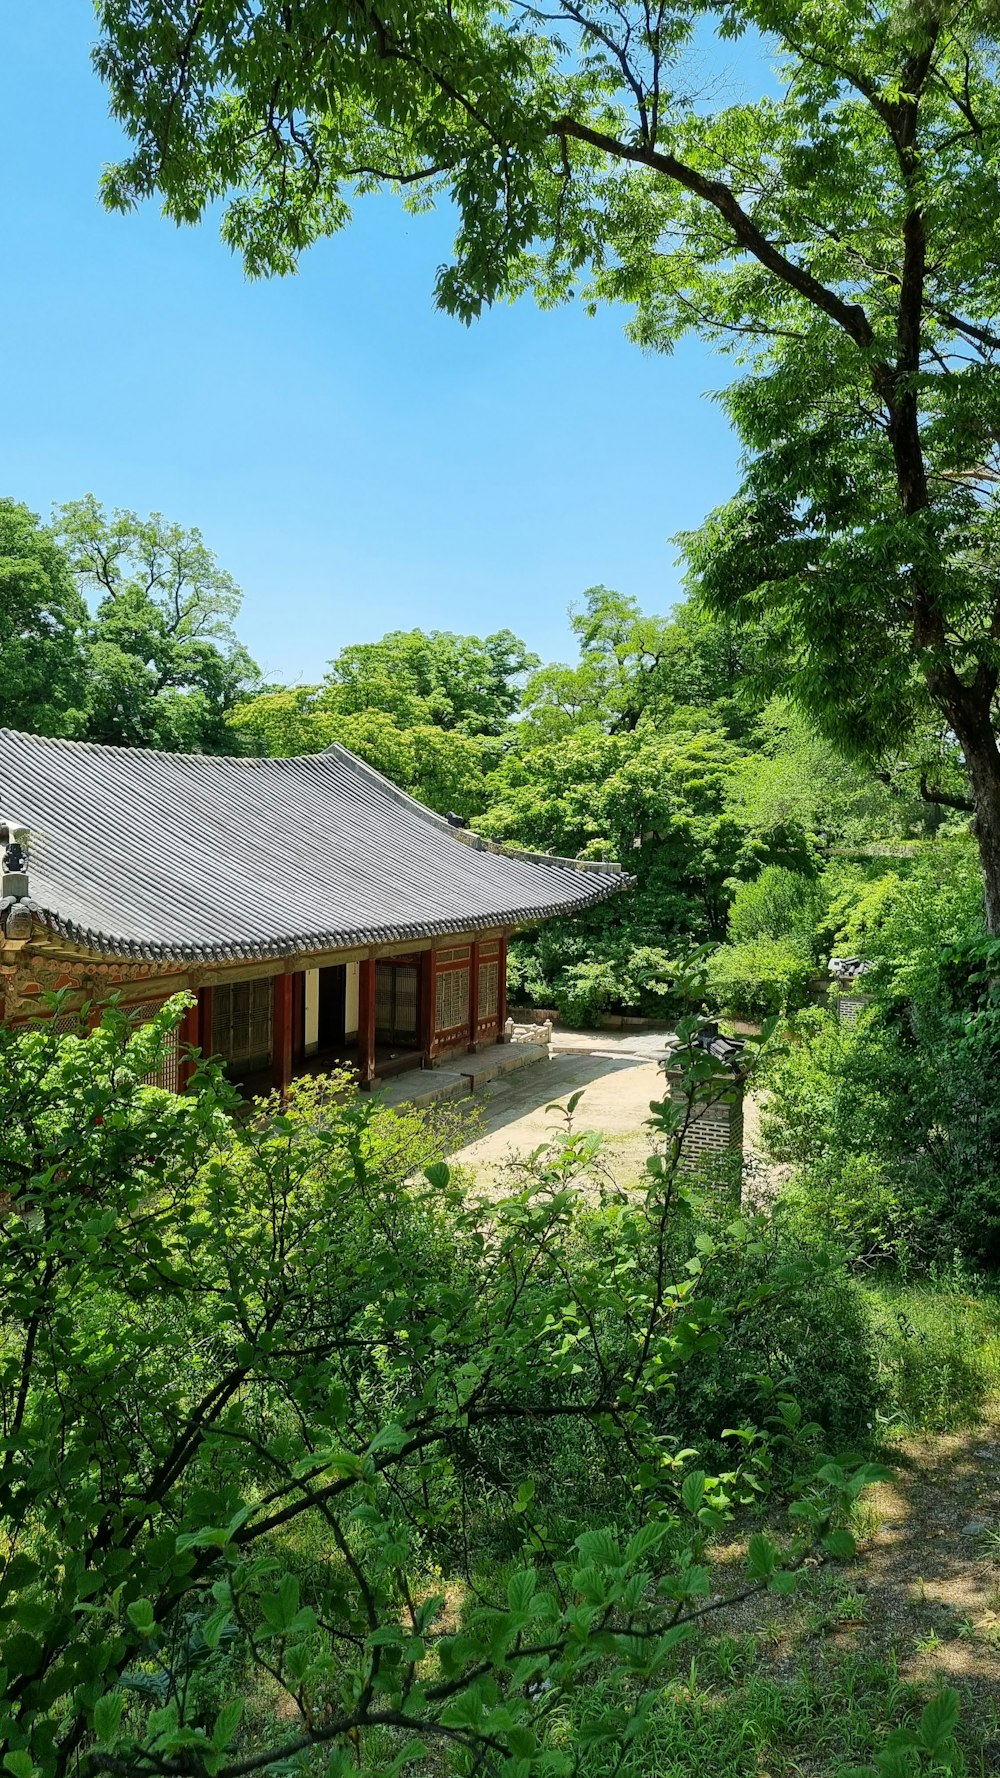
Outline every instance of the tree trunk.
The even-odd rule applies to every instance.
[[[955,730],[964,754],[976,809],[974,828],[979,849],[984,881],[984,903],[987,929],[991,936],[1000,937],[1000,750],[991,724],[987,721],[977,723],[972,733],[961,733],[956,723]]]

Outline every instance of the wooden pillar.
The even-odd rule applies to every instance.
[[[508,935],[503,933],[500,940],[498,964],[498,1042],[506,1041],[505,1027],[507,1019],[507,969]]]
[[[470,1052],[474,1052],[477,1046],[479,998],[480,952],[479,942],[475,941],[471,944],[470,957],[469,982],[469,1030],[468,1047]]]
[[[298,1075],[304,1063],[305,1049],[305,971],[296,971],[292,977],[293,989],[292,1022],[292,1052],[293,1072]]]
[[[208,986],[198,990],[199,1011],[199,1044],[203,1057],[208,1058],[214,1054],[213,1014],[214,1010],[214,987]]]
[[[358,1068],[359,1082],[363,1090],[370,1090],[375,1074],[376,963],[374,958],[361,960],[359,967],[358,1050]]]
[[[293,977],[290,973],[272,977],[272,1060],[271,1075],[272,1089],[284,1096],[290,1087],[293,1075]]]
[[[436,996],[435,971],[435,953],[432,947],[420,955],[419,1004],[419,1021],[420,1027],[419,1040],[425,1067],[430,1066],[434,1055],[435,1002]]]
[[[179,1062],[178,1067],[178,1091],[185,1091],[195,1071],[195,1062],[184,1054],[186,1050],[201,1047],[200,1001],[198,1003],[185,1009],[178,1031]]]

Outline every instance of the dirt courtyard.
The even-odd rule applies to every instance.
[[[642,1173],[651,1146],[644,1126],[653,1100],[663,1098],[664,1078],[656,1063],[663,1054],[670,1027],[640,1032],[555,1032],[550,1058],[492,1082],[475,1096],[486,1123],[485,1132],[454,1155],[453,1160],[476,1171],[478,1185],[495,1191],[513,1159],[527,1154],[559,1133],[560,1121],[549,1106],[564,1103],[577,1091],[584,1093],[573,1118],[576,1129],[598,1130],[606,1137],[604,1160],[619,1185],[634,1184]],[[750,1100],[745,1107],[745,1147],[753,1152],[757,1139],[757,1110]]]

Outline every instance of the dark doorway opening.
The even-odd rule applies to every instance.
[[[346,1047],[346,1000],[347,972],[346,965],[334,965],[318,970],[318,1017],[317,1046],[320,1052],[331,1051],[342,1052]]]

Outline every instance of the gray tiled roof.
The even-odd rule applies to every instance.
[[[499,850],[431,813],[341,746],[289,760],[169,754],[36,737],[0,728],[0,820],[23,822],[30,830],[29,893],[37,919],[74,942],[115,955],[151,958],[255,958],[429,937],[545,918],[599,902],[630,882],[617,865],[567,861]]]

